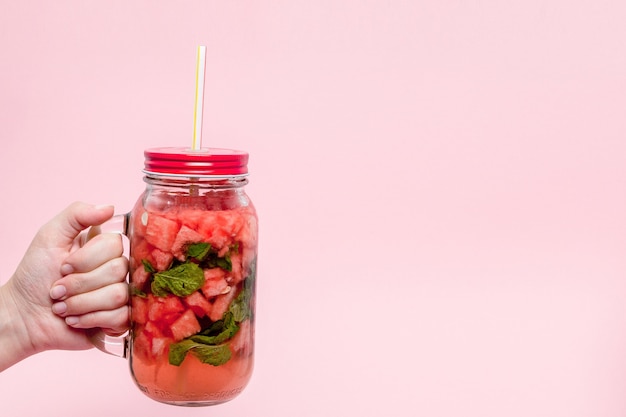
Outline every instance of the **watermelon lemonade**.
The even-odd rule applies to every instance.
[[[212,149],[206,154],[173,148],[160,148],[146,152],[146,189],[129,215],[127,232],[130,242],[131,329],[129,363],[136,384],[147,396],[158,401],[179,405],[210,405],[230,400],[242,391],[251,377],[253,367],[256,271],[257,253],[257,217],[254,207],[244,191],[247,153]]]

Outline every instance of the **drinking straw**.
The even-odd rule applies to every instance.
[[[195,88],[194,124],[192,147],[192,150],[200,150],[202,146],[202,130],[203,112],[204,90],[205,73],[206,53],[206,46],[198,46],[197,51],[196,73]]]

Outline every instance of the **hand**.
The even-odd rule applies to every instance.
[[[51,308],[54,313],[65,318],[66,324],[78,329],[102,328],[108,335],[120,335],[128,329],[128,288],[125,281],[128,265],[126,260],[122,255],[123,248],[120,235],[114,234],[108,234],[100,235],[98,227],[92,227],[89,232],[88,241],[79,249],[71,253],[65,260],[60,272],[65,276],[54,283],[50,291],[50,297],[54,302]]]
[[[110,334],[119,334],[128,329],[128,288],[125,282],[128,262],[122,255],[123,247],[120,235],[112,234],[100,234],[86,242],[84,229],[101,224],[113,216],[113,207],[97,207],[81,203],[74,203],[41,228],[33,240],[12,278],[0,290],[0,343],[4,351],[0,361],[0,371],[32,354],[51,349],[81,350],[93,347],[84,328],[101,327]]]

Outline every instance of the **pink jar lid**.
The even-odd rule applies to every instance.
[[[151,174],[174,176],[200,176],[223,177],[246,176],[248,172],[247,165],[249,153],[237,150],[214,148],[203,148],[199,150],[193,150],[189,148],[175,147],[148,148],[144,152],[145,160],[144,173]]]

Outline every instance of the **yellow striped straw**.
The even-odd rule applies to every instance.
[[[202,146],[202,130],[203,112],[204,90],[205,73],[206,53],[206,46],[198,46],[197,51],[196,73],[195,88],[194,124],[192,147],[193,150],[200,150]]]

